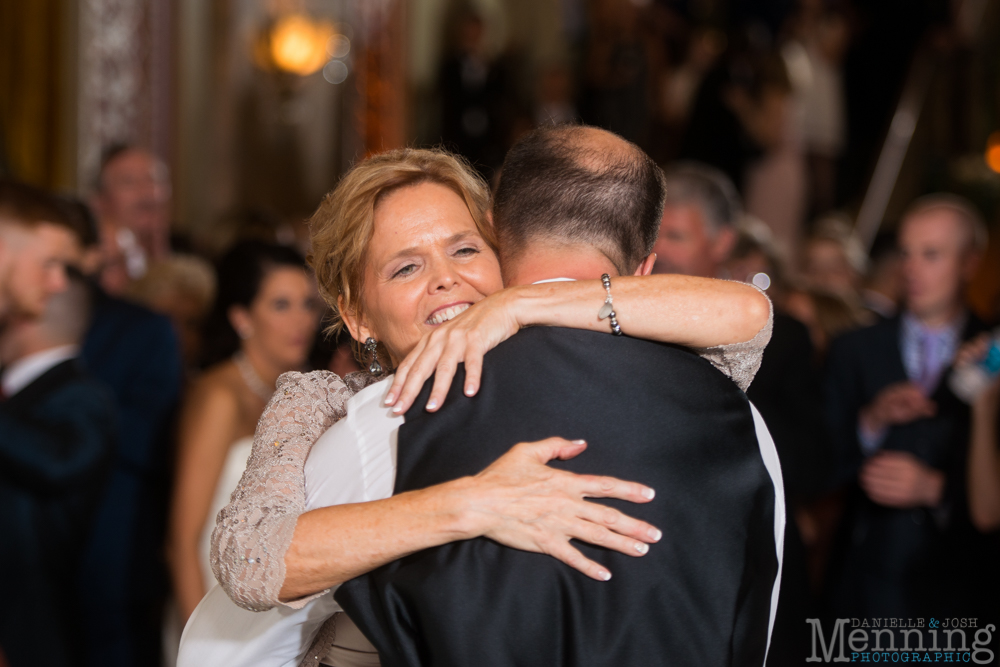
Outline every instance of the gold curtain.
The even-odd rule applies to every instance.
[[[63,102],[61,67],[65,47],[62,26],[63,14],[60,0],[0,0],[0,134],[0,161],[8,176],[44,187],[59,187],[59,168],[61,132],[60,106]]]

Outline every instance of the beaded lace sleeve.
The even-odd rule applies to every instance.
[[[218,515],[212,537],[211,564],[215,576],[228,595],[240,606],[253,611],[264,611],[282,603],[277,599],[285,576],[284,556],[292,540],[298,517],[305,509],[304,466],[311,447],[328,428],[344,416],[347,402],[355,393],[376,379],[365,373],[353,373],[343,379],[327,370],[308,373],[287,373],[278,378],[277,388],[259,421],[246,470],[229,503]],[[303,598],[288,605],[299,608],[311,598]]]
[[[696,352],[729,377],[744,391],[749,387],[760,367],[764,350],[770,340],[773,327],[774,314],[773,304],[769,301],[770,310],[768,320],[762,329],[749,341],[706,348],[694,348]]]

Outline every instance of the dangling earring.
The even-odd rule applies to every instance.
[[[377,342],[374,338],[369,336],[365,343],[365,349],[371,356],[371,362],[368,370],[373,375],[378,375],[382,373],[382,368],[377,359]]]

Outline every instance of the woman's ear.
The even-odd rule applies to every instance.
[[[352,338],[362,344],[371,334],[370,330],[361,323],[361,318],[358,317],[356,311],[349,307],[342,294],[337,298],[338,309],[346,327]]]
[[[231,325],[241,339],[245,340],[249,338],[253,335],[253,324],[248,310],[244,306],[234,305],[229,308],[227,312],[228,319]]]
[[[650,253],[643,261],[636,270],[634,274],[636,276],[646,276],[651,275],[654,267],[657,256],[656,253]]]

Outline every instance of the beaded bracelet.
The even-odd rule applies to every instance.
[[[603,274],[601,278],[602,283],[607,293],[607,296],[603,305],[598,312],[598,317],[602,320],[608,318],[610,319],[611,330],[614,335],[622,336],[622,331],[616,318],[616,313],[613,307],[613,300],[611,292],[610,278],[608,274]]]

